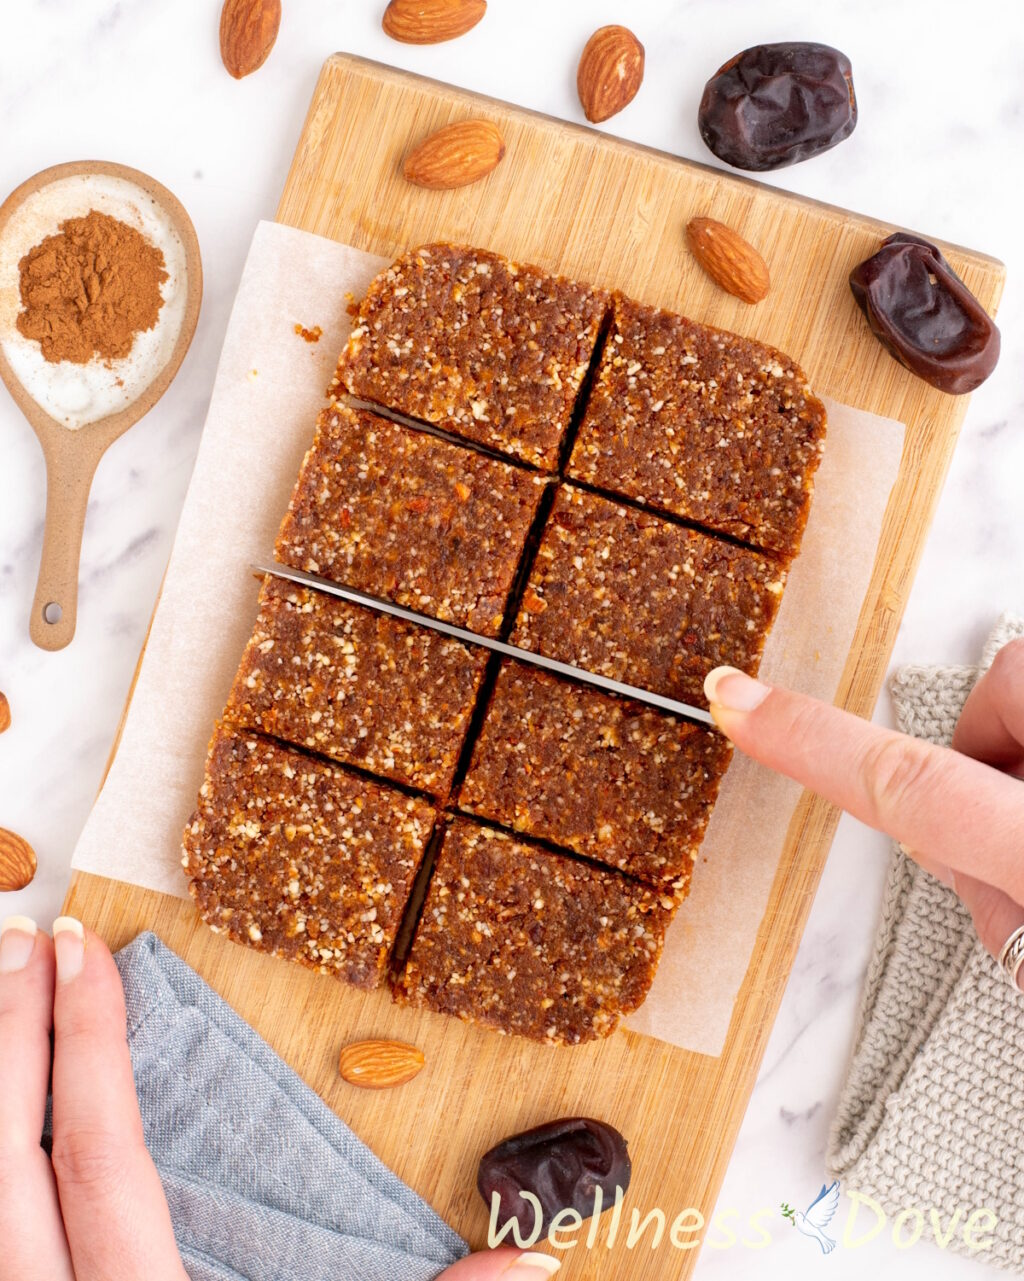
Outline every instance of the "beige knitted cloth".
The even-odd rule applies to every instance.
[[[1024,1272],[1024,995],[1015,993],[977,939],[969,915],[954,894],[896,849],[890,865],[880,925],[868,971],[853,1056],[829,1139],[827,1165],[846,1191],[859,1191],[876,1199],[892,1218],[903,1209],[936,1207],[944,1223],[958,1209],[991,1208],[998,1217],[994,1246],[979,1257],[1012,1271]],[[904,668],[893,679],[891,688],[900,727],[915,736],[948,746],[962,706],[972,686],[1003,644],[1024,634],[1024,620],[1004,617],[990,638],[979,668]],[[948,1248],[968,1252],[958,1231]]]

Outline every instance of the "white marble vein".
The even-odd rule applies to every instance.
[[[286,0],[282,33],[268,65],[246,82],[232,82],[218,63],[216,0],[158,5],[145,0],[28,0],[6,8],[0,51],[0,191],[5,192],[45,165],[93,155],[149,170],[180,196],[196,223],[204,256],[206,295],[194,346],[174,386],[148,418],[111,449],[96,477],[85,540],[78,635],[69,650],[50,656],[31,647],[26,629],[41,541],[44,479],[38,444],[6,395],[0,397],[0,686],[10,698],[15,724],[0,741],[0,823],[24,833],[40,854],[40,872],[29,890],[2,898],[0,912],[26,911],[47,922],[60,907],[71,849],[95,792],[162,574],[194,456],[226,318],[253,226],[274,209],[321,61],[333,48],[350,50],[573,120],[581,119],[574,88],[575,60],[589,32],[607,21],[631,24],[647,47],[647,77],[637,100],[605,129],[671,152],[713,163],[696,133],[695,109],[704,80],[724,59],[752,42],[789,38],[821,39],[842,47],[852,58],[862,117],[853,138],[829,154],[768,178],[777,185],[993,253],[1007,262],[1009,278],[1000,316],[1005,348],[997,373],[974,397],[898,642],[896,660],[970,662],[999,610],[1024,607],[1024,401],[1018,373],[1024,364],[1024,251],[1021,234],[1024,86],[1020,74],[1024,13],[1015,0],[935,1],[733,0],[643,0],[492,0],[486,21],[462,41],[430,49],[396,46],[379,32],[383,0]],[[759,1207],[809,1201],[818,1188],[828,1123],[847,1054],[887,856],[885,841],[844,819],[721,1196],[745,1218]],[[765,1277],[872,1274],[880,1279],[978,1281],[988,1270],[923,1244],[900,1255],[885,1241],[823,1261],[816,1247],[775,1217],[772,1246],[760,1253],[705,1250],[697,1271],[704,1281],[756,1272]],[[680,1102],[681,1152],[688,1119]]]

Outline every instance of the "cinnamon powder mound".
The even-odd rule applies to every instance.
[[[130,225],[92,209],[86,216],[66,219],[57,231],[34,247],[19,261],[21,310],[16,325],[22,336],[38,342],[45,360],[85,364],[95,356],[107,361],[128,356],[136,334],[154,327],[163,302],[159,286],[168,279],[163,253]]]

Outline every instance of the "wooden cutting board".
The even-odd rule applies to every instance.
[[[839,703],[867,716],[874,705],[967,402],[932,390],[902,369],[871,336],[846,286],[848,271],[894,229],[883,223],[356,58],[336,54],[324,66],[278,210],[281,221],[388,257],[431,238],[459,240],[490,248],[775,344],[800,359],[816,392],[907,424],[901,476],[890,501],[874,574],[840,688]],[[581,1112],[613,1122],[629,1139],[634,1172],[626,1211],[661,1209],[669,1221],[690,1206],[710,1217],[831,841],[838,815],[807,796],[796,813],[721,1058],[700,1057],[624,1031],[597,1045],[561,1051],[507,1039],[441,1017],[393,1007],[383,993],[367,995],[217,938],[197,922],[191,904],[85,874],[76,874],[65,905],[118,947],[143,929],[153,929],[237,1009],[370,1146],[479,1249],[486,1243],[487,1217],[474,1185],[477,1159],[495,1140],[544,1120]],[[445,123],[478,115],[497,122],[508,146],[504,161],[486,182],[452,192],[423,191],[404,182],[399,163],[412,142]],[[685,248],[683,227],[698,214],[720,218],[762,249],[775,281],[768,299],[753,309],[723,293],[705,277]],[[398,1037],[424,1047],[429,1065],[413,1083],[393,1092],[360,1092],[339,1080],[335,1059],[343,1041],[366,1036]],[[674,1248],[666,1234],[659,1248],[605,1248],[607,1215],[596,1248],[568,1251],[561,1277],[670,1281],[690,1275],[698,1251]],[[999,262],[973,251],[943,245],[952,264],[991,312],[997,305],[1005,273]]]

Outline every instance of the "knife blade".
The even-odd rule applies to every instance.
[[[273,563],[264,565],[252,564],[251,569],[260,575],[268,575],[319,591],[431,630],[468,644],[478,646],[498,654],[619,696],[625,697],[715,728],[711,715],[705,710],[633,685],[591,672],[573,665],[481,635],[310,573]]]

